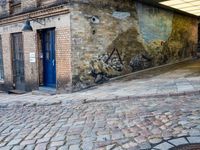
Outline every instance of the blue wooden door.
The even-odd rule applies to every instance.
[[[51,87],[56,87],[56,67],[55,50],[55,30],[53,29],[47,29],[49,30],[44,30],[42,33],[42,39],[43,57],[43,65],[44,81],[44,86]]]

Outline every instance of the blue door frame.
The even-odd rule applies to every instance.
[[[44,86],[48,87],[52,87],[55,88],[56,86],[56,67],[55,50],[55,29],[46,29],[42,31],[42,40],[43,58],[43,80]]]

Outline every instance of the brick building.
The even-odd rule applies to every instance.
[[[37,89],[41,86],[56,88],[58,92],[68,92],[81,89],[100,82],[104,79],[156,66],[179,61],[189,57],[193,48],[200,40],[198,37],[198,19],[196,16],[152,5],[147,5],[135,0],[52,0],[0,0],[0,7],[0,89],[5,90],[16,89],[29,91]],[[25,21],[30,22],[33,32],[21,32]]]
[[[71,85],[71,65],[70,31],[70,22],[69,9],[65,5],[65,1],[51,0],[3,0],[1,3],[0,12],[1,16],[0,25],[0,36],[1,34],[0,43],[0,77],[1,81],[0,85],[3,90],[17,89],[29,91],[34,89],[38,89],[38,86],[44,86],[53,87],[59,89],[68,89]],[[29,20],[33,29],[33,32],[22,32],[23,24],[25,20]]]

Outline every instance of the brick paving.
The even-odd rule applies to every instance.
[[[178,94],[173,96],[165,95],[158,97],[157,96],[143,97],[132,96],[132,97],[114,100],[109,100],[109,94],[106,101],[101,101],[101,97],[95,101],[89,100],[84,104],[82,100],[88,96],[80,98],[85,92],[76,93],[78,96],[69,98],[69,94],[49,96],[27,94],[18,96],[14,95],[0,94],[0,149],[3,150],[55,150],[130,150],[142,150],[146,149],[161,150],[166,150],[183,144],[200,143],[200,93],[196,92],[190,92],[190,94]],[[190,78],[197,78],[198,62],[188,66],[169,72],[164,73],[156,77],[140,80],[145,82],[153,78],[159,80],[163,79],[176,81],[188,80]],[[117,88],[122,88],[123,82],[115,82],[111,89],[115,87],[116,84],[121,85]],[[193,68],[194,72],[188,72],[187,68]],[[103,87],[109,86],[107,84],[97,88],[97,91]],[[193,82],[192,87],[197,86],[198,82]],[[145,93],[145,87],[140,93]],[[186,86],[182,87],[185,91]],[[93,91],[94,96],[97,94]]]

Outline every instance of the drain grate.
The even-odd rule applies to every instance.
[[[185,145],[181,145],[170,149],[171,150],[200,150],[200,144],[189,144]]]

